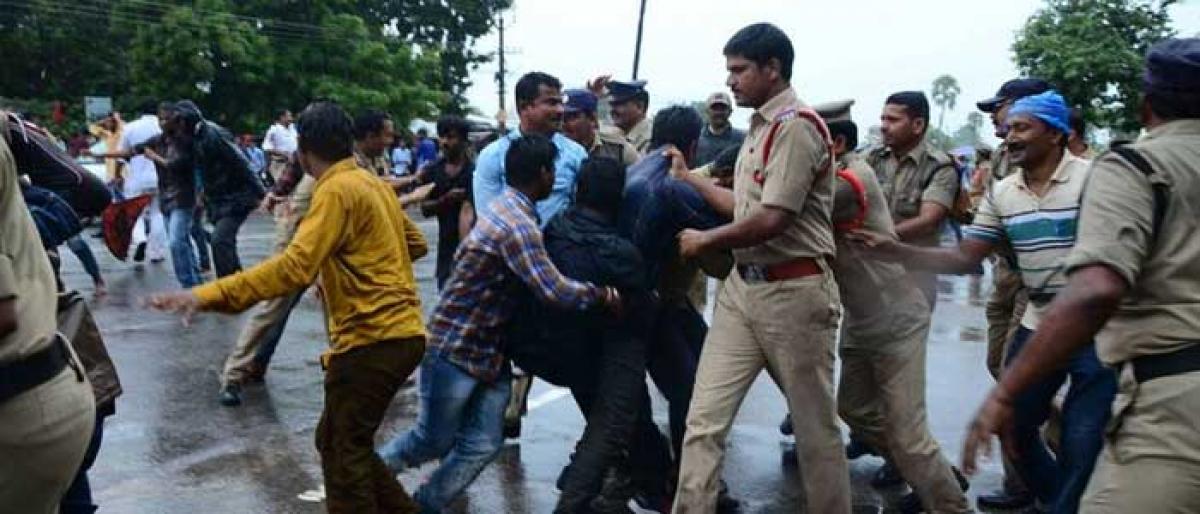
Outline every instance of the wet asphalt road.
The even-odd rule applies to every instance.
[[[139,308],[138,300],[147,293],[177,288],[169,262],[137,265],[114,260],[98,239],[88,238],[109,284],[109,295],[93,301],[94,311],[125,388],[115,415],[107,420],[102,448],[91,475],[94,492],[103,512],[124,514],[209,513],[324,513],[323,504],[300,497],[321,485],[321,475],[313,435],[323,403],[318,356],[326,345],[321,315],[315,302],[306,297],[292,317],[263,385],[247,387],[244,406],[226,409],[216,402],[219,372],[241,326],[240,317],[203,313],[186,329],[175,317]],[[549,513],[556,499],[555,480],[583,428],[583,419],[565,391],[537,382],[530,397],[530,409],[520,441],[509,441],[496,462],[487,468],[452,510],[464,513]],[[989,279],[943,278],[928,354],[928,402],[933,432],[951,461],[957,463],[966,424],[992,381],[985,369],[984,319],[981,298],[987,298]],[[723,474],[733,494],[742,500],[746,512],[802,512],[795,466],[781,466],[780,452],[785,440],[776,429],[785,408],[781,395],[764,373],[751,390],[732,431]],[[879,512],[906,490],[876,491],[868,482],[881,460],[869,456],[850,463],[857,512]],[[239,245],[244,264],[254,263],[269,255],[273,231],[269,218],[255,215],[243,229]],[[406,387],[396,396],[379,436],[380,443],[412,423],[417,409],[416,387]],[[433,259],[431,255],[415,265],[422,297],[427,313],[434,300]],[[69,286],[90,294],[91,284],[71,252],[63,251],[64,278]],[[972,482],[971,495],[998,487],[1000,463],[993,461]],[[400,476],[411,492],[432,469],[428,466]],[[433,249],[437,224],[419,219]],[[665,404],[657,396],[654,411],[661,427],[666,423]]]

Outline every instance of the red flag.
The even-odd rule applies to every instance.
[[[111,253],[120,260],[126,260],[132,236],[132,232],[136,226],[141,214],[152,199],[152,195],[142,195],[119,202],[115,202],[106,207],[102,214],[102,225],[104,240]]]

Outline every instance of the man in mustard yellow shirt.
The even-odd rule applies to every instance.
[[[325,303],[331,348],[321,356],[325,371],[325,406],[316,434],[316,444],[321,456],[329,513],[416,513],[419,509],[375,453],[371,441],[393,396],[418,365],[424,352],[425,334],[411,261],[428,253],[423,234],[403,212],[390,186],[355,163],[352,121],[337,104],[322,102],[310,105],[297,119],[299,139],[298,161],[316,180],[310,208],[285,251],[247,270],[186,291],[152,296],[147,303],[154,308],[184,313],[186,319],[196,310],[240,312],[259,302],[308,287],[319,275]]]

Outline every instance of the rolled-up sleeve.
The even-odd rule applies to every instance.
[[[949,209],[953,209],[956,197],[960,187],[959,175],[956,169],[951,165],[947,165],[935,170],[929,184],[922,193],[920,201],[935,203]]]
[[[1125,163],[1119,157],[1109,155],[1096,162],[1089,175],[1089,181],[1084,191],[1076,243],[1066,260],[1065,268],[1068,274],[1080,268],[1097,264],[1105,265],[1122,276],[1128,284],[1133,285],[1149,252],[1153,236],[1154,196],[1150,180],[1143,174]]]

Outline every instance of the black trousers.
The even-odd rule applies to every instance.
[[[215,219],[213,223],[214,227],[211,239],[212,256],[213,264],[217,277],[223,277],[242,270],[237,250],[237,234],[250,213],[246,213],[234,213]]]

